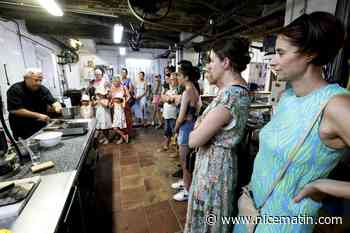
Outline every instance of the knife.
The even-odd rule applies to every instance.
[[[6,184],[0,188],[0,193],[2,193],[11,189],[15,186],[15,183],[13,182],[9,182],[11,183]]]

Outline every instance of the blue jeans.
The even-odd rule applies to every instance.
[[[167,138],[171,138],[174,134],[174,132],[176,121],[175,119],[165,119],[164,134]]]
[[[194,121],[190,121],[186,120],[187,121],[183,122],[179,129],[178,138],[177,136],[177,141],[178,145],[188,145],[189,137],[190,132],[193,130],[195,122]]]

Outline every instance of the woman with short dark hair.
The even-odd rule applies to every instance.
[[[350,96],[347,91],[337,84],[329,84],[322,78],[322,66],[328,63],[336,56],[344,41],[344,33],[342,24],[333,15],[323,12],[315,12],[308,15],[303,15],[282,29],[278,34],[276,45],[276,55],[272,60],[271,65],[279,80],[287,81],[291,84],[291,88],[285,90],[276,108],[275,114],[270,121],[261,131],[259,137],[259,150],[254,162],[254,168],[249,186],[255,206],[260,209],[261,215],[274,217],[281,216],[288,217],[292,221],[294,216],[306,216],[316,218],[321,205],[316,199],[306,198],[297,203],[292,200],[306,185],[317,179],[327,177],[342,157],[345,148],[350,146],[350,122],[347,118],[350,114]],[[309,233],[313,231],[314,225],[297,222],[294,224],[269,224],[259,223],[255,229],[255,233],[269,233],[273,232],[294,233]],[[245,225],[235,225],[234,233],[243,233],[248,232]]]

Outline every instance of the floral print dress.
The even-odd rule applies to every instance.
[[[205,117],[205,115],[213,109],[219,106],[223,106],[229,110],[232,116],[232,121],[218,132],[204,147],[200,147],[197,153],[195,166],[188,204],[185,233],[226,233],[230,231],[231,226],[221,223],[220,218],[224,216],[231,216],[234,209],[234,193],[237,181],[237,156],[234,150],[243,137],[245,125],[248,118],[248,113],[250,102],[249,94],[246,88],[242,86],[235,85],[224,88],[218,95],[209,105],[198,120]],[[210,225],[206,223],[206,217],[215,216],[217,220],[215,224]]]

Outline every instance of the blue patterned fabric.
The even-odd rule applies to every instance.
[[[291,89],[286,90],[281,99],[271,120],[261,131],[259,137],[260,142],[259,151],[254,162],[254,167],[251,182],[251,186],[256,206],[261,205],[269,190],[282,168],[286,163],[288,155],[294,147],[301,139],[307,129],[311,124],[315,116],[323,103],[328,101],[333,95],[348,92],[336,84],[329,84],[302,97],[297,97]],[[294,203],[292,200],[305,185],[317,179],[327,177],[331,170],[334,168],[341,158],[343,151],[330,148],[322,142],[319,136],[319,132],[320,118],[319,118],[307,139],[301,147],[291,165],[262,209],[260,214],[271,216],[297,216],[304,215],[316,217],[321,204],[309,198],[305,198],[299,203]],[[258,224],[255,233],[311,233],[315,225],[309,224],[299,224],[294,225],[290,224]],[[242,233],[246,232],[244,225],[236,225],[233,233]]]
[[[227,233],[232,231],[232,225],[221,223],[219,219],[214,225],[206,224],[205,217],[213,214],[218,218],[232,216],[233,212],[236,207],[234,204],[234,192],[237,182],[237,155],[234,149],[241,140],[243,136],[245,127],[248,117],[248,113],[250,102],[249,92],[244,88],[235,85],[224,88],[220,91],[218,95],[209,105],[198,119],[199,123],[211,110],[223,105],[232,115],[232,121],[216,133],[205,146],[200,147],[196,155],[195,169],[194,169],[188,204],[186,221],[184,233]]]

